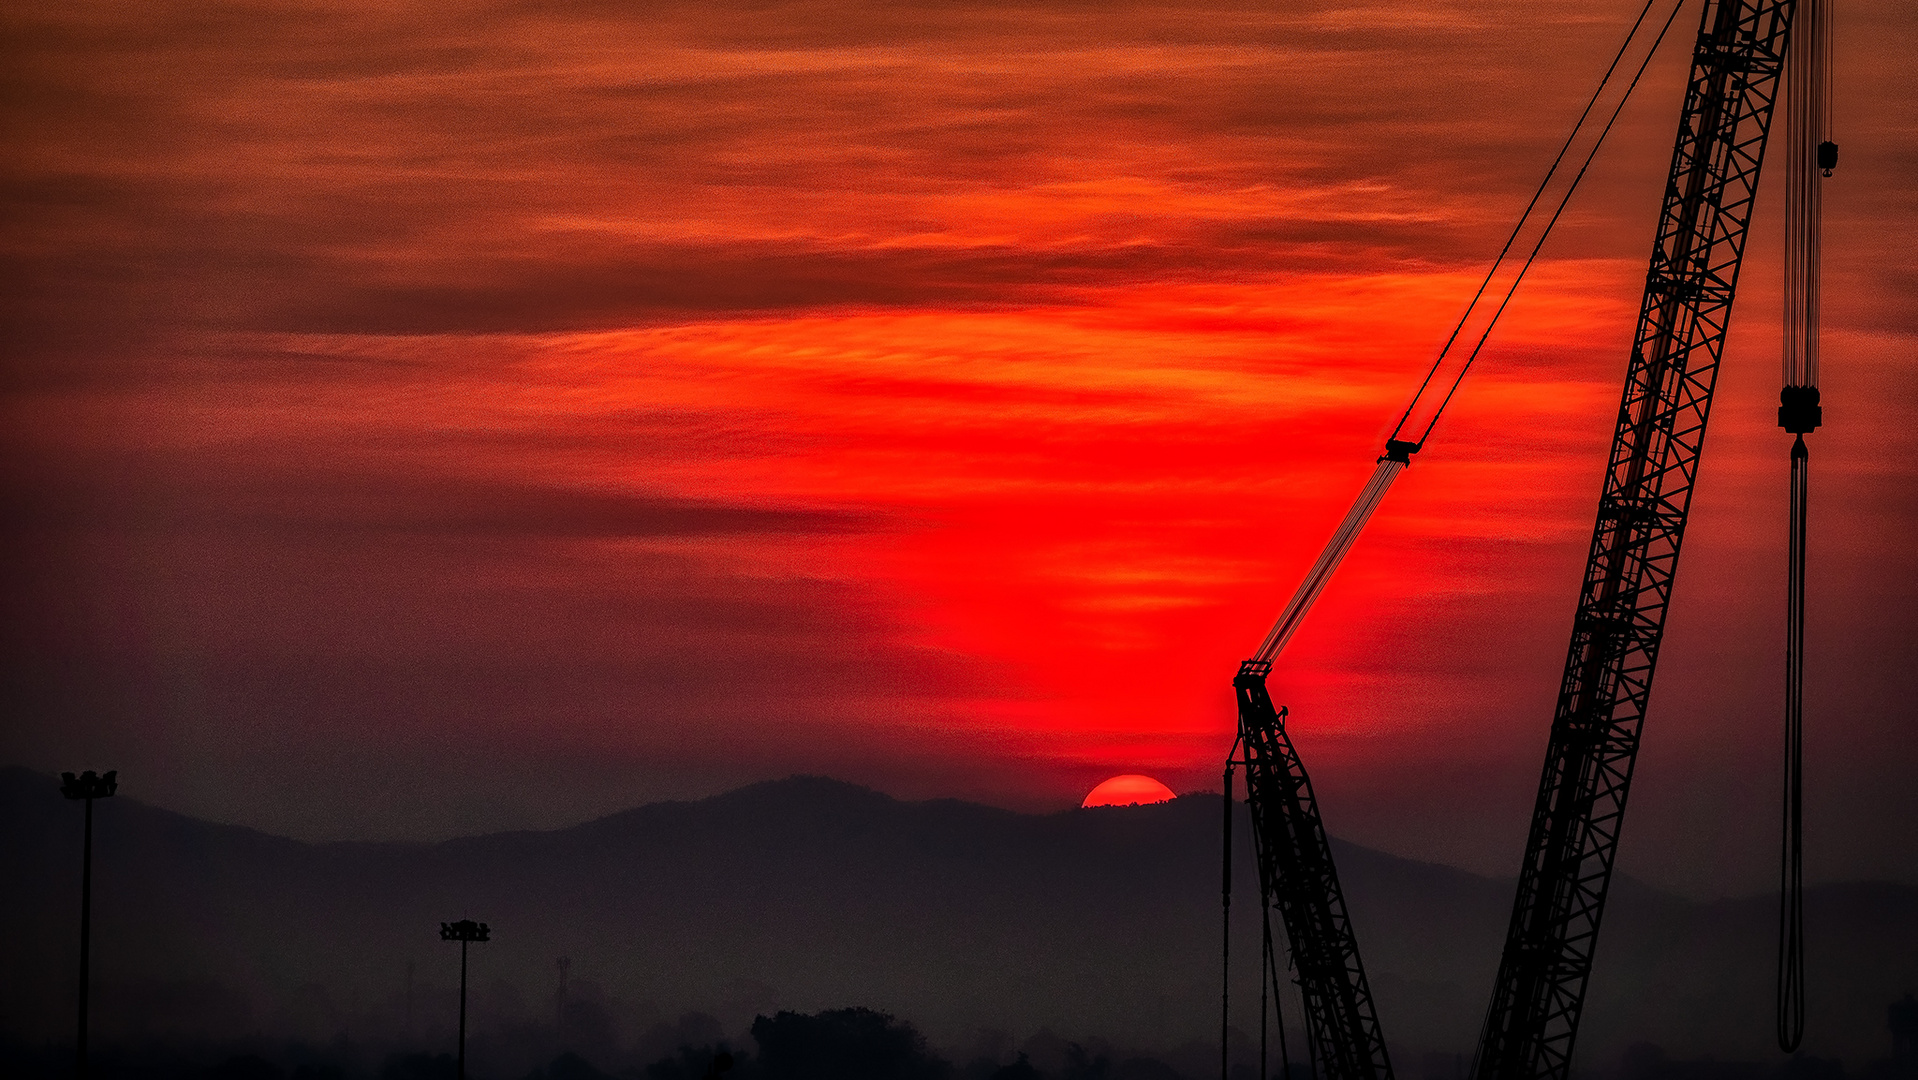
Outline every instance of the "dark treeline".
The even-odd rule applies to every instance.
[[[657,1044],[666,1029],[655,1030],[652,1049],[633,1048],[644,1060],[596,1061],[569,1049],[529,1072],[502,1071],[483,1060],[469,1060],[469,1075],[477,1080],[1207,1080],[1216,1073],[1215,1049],[1193,1045],[1159,1056],[1121,1050],[1103,1039],[1070,1042],[1045,1031],[1017,1045],[1004,1033],[983,1035],[976,1046],[962,1052],[936,1051],[913,1024],[883,1012],[856,1007],[805,1014],[787,1011],[757,1016],[741,1038],[697,1038],[663,1052]],[[382,1050],[341,1037],[330,1044],[117,1043],[101,1047],[92,1069],[93,1080],[457,1080],[456,1060],[448,1053]],[[1848,1070],[1840,1061],[1804,1055],[1758,1062],[1675,1058],[1651,1042],[1635,1044],[1616,1060],[1579,1070],[1591,1080],[1918,1080],[1918,1053],[1907,1034],[1894,1041],[1893,1055]],[[64,1080],[72,1074],[70,1047],[30,1047],[0,1044],[0,1075],[28,1080]],[[1399,1071],[1411,1080],[1464,1080],[1469,1064],[1463,1055],[1429,1054]],[[1242,1040],[1230,1080],[1261,1080],[1254,1045]],[[1311,1080],[1309,1065],[1295,1061],[1289,1074],[1273,1059],[1265,1070],[1267,1080]],[[679,1033],[715,1035],[717,1022],[695,1013],[674,1026]]]
[[[1179,1080],[1187,1074],[1154,1057],[1116,1052],[1101,1039],[1084,1046],[1043,1032],[1015,1049],[1005,1035],[986,1035],[970,1054],[946,1055],[934,1050],[913,1024],[876,1010],[855,1007],[805,1014],[786,1011],[756,1017],[744,1038],[683,1044],[650,1061],[618,1067],[565,1050],[546,1065],[517,1077],[469,1059],[468,1075],[481,1080],[770,1080]],[[329,1045],[181,1045],[157,1043],[106,1046],[95,1057],[92,1080],[457,1080],[456,1060],[449,1053],[389,1052],[384,1055],[341,1039]],[[71,1076],[70,1050],[54,1047],[33,1050],[13,1044],[0,1053],[0,1072],[11,1077],[65,1078]],[[690,1017],[679,1026],[695,1030],[711,1025],[708,1017]]]

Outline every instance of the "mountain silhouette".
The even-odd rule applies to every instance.
[[[796,776],[693,802],[659,802],[558,831],[507,833],[423,844],[303,843],[193,819],[120,796],[95,808],[95,1026],[105,1037],[151,1035],[411,1038],[449,1028],[457,955],[436,939],[439,922],[468,916],[491,924],[494,940],[472,949],[476,1040],[554,1025],[555,957],[572,958],[568,1037],[598,1062],[625,1052],[642,1030],[694,1011],[716,1017],[710,1036],[740,1033],[755,1015],[867,1005],[909,1019],[940,1045],[958,1045],[987,1031],[1095,1036],[1142,1048],[1216,1040],[1219,960],[1218,795],[1194,795],[1155,805],[1025,814],[952,800],[904,802],[840,781]],[[1615,887],[1580,1041],[1582,1057],[1612,1060],[1631,1042],[1655,1041],[1674,1054],[1761,1058],[1769,1044],[1775,898],[1696,903],[1625,880]],[[1513,895],[1510,883],[1334,841],[1339,867],[1385,1025],[1406,1074],[1422,1056],[1471,1050]],[[48,775],[4,768],[0,781],[0,919],[0,1034],[31,1043],[69,1038],[80,820]],[[1811,889],[1811,1052],[1863,1060],[1888,1054],[1884,1006],[1918,982],[1918,889],[1867,882]],[[1235,919],[1240,1028],[1256,1029],[1256,922],[1249,852],[1241,851]]]

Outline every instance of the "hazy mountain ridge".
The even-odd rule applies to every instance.
[[[493,834],[428,844],[304,843],[189,818],[121,797],[99,805],[96,840],[96,932],[101,1031],[196,1030],[212,1035],[283,1030],[325,1040],[342,1031],[400,1039],[440,1024],[458,961],[436,938],[437,921],[469,915],[492,923],[497,938],[474,951],[476,1033],[551,1023],[556,956],[572,957],[576,1000],[592,1003],[609,1054],[644,1026],[697,1008],[739,1028],[756,1012],[863,1004],[894,1011],[949,1044],[993,1028],[1024,1036],[1042,1027],[1146,1048],[1214,1037],[1218,1017],[1218,797],[1194,796],[1155,806],[1028,815],[951,800],[906,803],[841,782],[802,777],[760,784],[701,801],[650,804],[560,831]],[[1614,1056],[1631,1040],[1656,1040],[1676,1054],[1758,1057],[1769,1039],[1772,899],[1762,896],[1699,905],[1622,879],[1614,892],[1581,1041],[1586,1056]],[[1424,1052],[1470,1049],[1511,903],[1510,883],[1338,843],[1339,866],[1388,1031],[1407,1071]],[[80,819],[48,776],[0,769],[2,915],[23,932],[0,937],[0,1025],[16,1038],[57,1040],[68,1027]],[[1812,892],[1813,1051],[1862,1059],[1885,1054],[1883,1004],[1918,982],[1918,890],[1891,884],[1826,886]],[[1242,827],[1234,920],[1241,1026],[1256,1025],[1256,913]],[[412,1007],[404,1002],[407,963],[416,965]]]

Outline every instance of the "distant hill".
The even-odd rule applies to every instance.
[[[1218,797],[1188,796],[1162,805],[1027,815],[956,801],[906,803],[838,781],[796,776],[695,802],[653,804],[561,831],[491,835],[432,844],[306,844],[188,818],[121,797],[98,804],[96,824],[96,1023],[102,1032],[416,1040],[449,1025],[457,948],[437,941],[438,922],[468,916],[491,923],[496,940],[473,949],[475,1040],[495,1040],[495,1058],[522,1044],[530,1062],[552,1049],[558,957],[572,958],[568,1042],[609,1063],[698,1033],[673,1024],[689,1010],[713,1015],[712,1032],[739,1033],[756,1012],[866,1005],[897,1013],[949,1048],[996,1030],[1021,1040],[1041,1029],[1151,1049],[1216,1041],[1219,967]],[[1580,1045],[1586,1061],[1613,1061],[1631,1041],[1656,1041],[1674,1055],[1761,1058],[1769,1044],[1774,905],[1769,896],[1701,905],[1624,881],[1616,884]],[[1512,897],[1508,883],[1339,843],[1338,864],[1401,1073],[1451,1080],[1450,1054],[1471,1050]],[[69,1038],[78,881],[79,816],[48,776],[8,768],[0,785],[0,1031],[29,1043]],[[1863,1062],[1889,1053],[1884,1006],[1918,984],[1918,890],[1888,883],[1820,887],[1810,895],[1812,1052]],[[1245,851],[1235,916],[1241,1028],[1254,1029],[1256,918]]]

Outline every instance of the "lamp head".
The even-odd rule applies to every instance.
[[[77,776],[70,772],[62,773],[61,791],[66,798],[75,800],[101,798],[113,796],[117,788],[117,770],[109,770],[102,776],[89,769]]]
[[[490,940],[490,927],[485,923],[466,919],[451,923],[441,922],[440,937],[444,941],[485,942]]]

